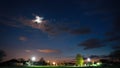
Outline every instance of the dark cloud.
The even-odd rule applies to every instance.
[[[79,35],[83,34],[87,34],[91,33],[91,30],[88,28],[77,28],[79,29],[74,29],[69,32],[72,34]]]
[[[101,40],[96,38],[92,38],[84,41],[85,42],[80,43],[79,46],[84,46],[85,48],[83,49],[90,49],[97,48],[105,46],[105,44],[112,43],[114,42],[114,44],[112,44],[113,48],[115,48],[117,47],[113,45],[117,45],[119,47],[118,45],[120,44],[119,41],[120,43],[120,36],[116,36],[114,37],[105,38]]]
[[[120,15],[118,14],[115,18],[112,23],[112,27],[111,28],[113,29],[109,30],[110,31],[105,33],[105,38],[104,42],[108,43],[112,43],[112,45],[111,45],[113,49],[119,49],[120,47]]]
[[[100,56],[96,55],[91,55],[90,58],[100,58]]]
[[[105,36],[110,37],[108,36],[113,36],[117,33],[110,31],[112,32],[107,32],[106,31]]]
[[[92,38],[87,40],[86,40],[78,45],[79,46],[84,46],[84,49],[89,49],[98,48],[104,46],[104,45],[101,41],[101,40],[96,38]]]
[[[84,49],[88,49],[99,48],[107,45],[104,44],[108,44],[111,43],[113,44],[111,44],[113,48],[115,48],[117,47],[113,45],[118,45],[120,44],[119,41],[120,43],[120,36],[112,36],[112,37],[101,39],[102,40],[95,38],[93,38],[86,40],[78,45],[79,46],[84,46]],[[113,42],[114,42],[115,43],[113,43]],[[119,47],[120,46],[118,46],[118,47]]]
[[[116,46],[111,47],[115,50],[116,50],[120,49],[120,45],[119,44]]]
[[[118,17],[117,15],[116,18],[113,22],[113,29],[115,32],[119,32],[120,34],[120,13]]]
[[[116,37],[112,36],[114,37],[107,38],[103,41],[106,42],[115,42],[120,41],[120,36],[114,36]]]

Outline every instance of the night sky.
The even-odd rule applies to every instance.
[[[27,59],[33,56],[35,56],[38,58],[43,57],[47,59],[57,59],[69,57],[70,58],[75,56],[79,53],[87,57],[93,55],[107,55],[112,51],[118,48],[120,48],[120,4],[119,0],[0,0],[0,49],[6,51],[7,55],[6,59],[17,58],[23,58]],[[33,21],[37,15],[38,16],[43,17],[42,23],[39,24],[34,22]]]

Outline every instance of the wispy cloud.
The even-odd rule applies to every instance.
[[[17,19],[15,17],[11,16],[6,16],[2,15],[4,16],[0,16],[0,24],[12,27],[18,28],[22,28],[22,24],[18,23]]]
[[[91,29],[87,27],[85,27],[79,28],[81,27],[77,28],[74,28],[70,26],[68,26],[73,24],[76,25],[74,23],[76,22],[68,23],[69,22],[65,23],[67,22],[63,23],[65,22],[61,23],[60,21],[60,24],[58,20],[58,22],[54,22],[54,23],[51,21],[47,20],[43,20],[42,23],[38,24],[33,22],[33,19],[28,18],[23,16],[17,17],[12,17],[12,18],[5,16],[3,16],[1,17],[0,18],[1,19],[0,22],[1,20],[0,24],[6,25],[11,27],[20,28],[25,28],[25,26],[26,26],[30,27],[34,29],[38,29],[45,33],[49,34],[50,35],[57,35],[62,33],[66,33],[76,35],[80,35],[87,34],[91,33]],[[77,23],[76,26],[78,27]]]
[[[31,19],[28,19],[24,17],[20,17],[19,20],[21,23],[27,26],[29,26],[33,28],[38,29],[51,35],[53,35],[60,34],[65,32],[66,33],[77,35],[87,34],[91,33],[91,32],[90,28],[85,28],[87,27],[82,28],[78,28],[74,29],[74,28],[68,26],[69,24],[66,26],[60,23],[54,24],[47,20],[42,20],[44,21],[40,24],[38,24],[34,23]]]
[[[27,41],[28,40],[27,37],[23,36],[21,36],[20,35],[19,40],[23,41]]]
[[[25,52],[30,53],[32,51],[30,50],[25,50]]]
[[[60,53],[62,51],[51,49],[39,49],[36,51],[43,53]]]
[[[33,28],[38,29],[49,34],[53,34],[57,33],[55,26],[54,26],[50,24],[49,24],[47,20],[44,20],[41,24],[37,24],[35,23],[30,19],[24,17],[20,17],[19,20],[21,23],[27,26],[29,26]]]

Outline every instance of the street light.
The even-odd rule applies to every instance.
[[[34,57],[32,57],[31,60],[34,61],[37,59]]]
[[[36,60],[36,57],[31,57],[31,65],[33,65],[35,60]]]
[[[89,58],[87,58],[87,65],[90,66],[90,63],[91,59]]]
[[[89,58],[87,58],[87,61],[90,62],[92,60]]]
[[[48,65],[50,65],[50,61],[48,59],[47,64]]]
[[[56,62],[51,63],[55,66],[56,64]]]

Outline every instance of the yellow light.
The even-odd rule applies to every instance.
[[[51,61],[48,60],[47,62],[49,63]]]
[[[57,63],[55,62],[51,63],[54,65]]]

